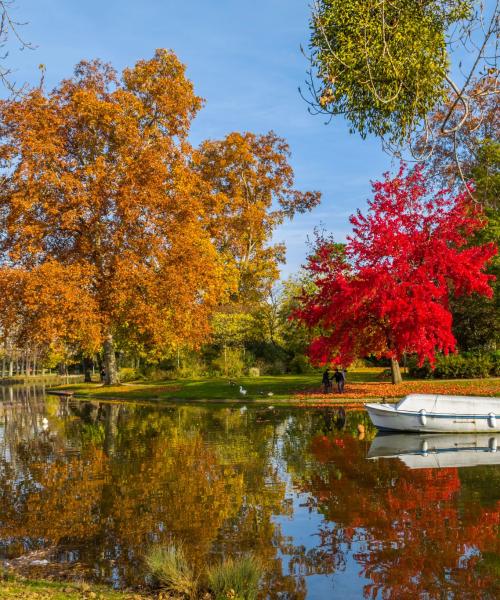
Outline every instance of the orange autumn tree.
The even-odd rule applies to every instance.
[[[321,194],[316,191],[301,192],[294,188],[294,171],[289,162],[290,154],[289,145],[272,131],[264,135],[234,132],[229,134],[222,140],[208,140],[202,143],[194,156],[194,167],[206,184],[210,194],[209,211],[210,215],[209,230],[219,250],[236,269],[239,277],[238,302],[255,303],[267,296],[279,275],[279,263],[285,260],[285,248],[283,244],[271,244],[270,240],[276,227],[297,213],[307,212],[319,203]]]
[[[190,164],[191,149],[187,141],[190,124],[202,103],[185,74],[185,68],[172,51],[158,50],[152,59],[124,70],[120,78],[110,66],[97,61],[79,63],[72,78],[62,81],[50,94],[36,88],[21,97],[0,101],[0,325],[3,336],[15,332],[16,338],[54,343],[72,341],[89,354],[103,347],[107,385],[118,381],[114,350],[118,338],[141,347],[163,349],[182,343],[198,344],[209,332],[209,318],[215,307],[224,300],[233,279],[207,229],[206,192]]]

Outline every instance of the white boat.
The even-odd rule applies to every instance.
[[[434,395],[428,394],[411,394],[400,400],[397,404],[375,403],[366,404],[365,406],[373,423],[378,429],[420,432],[500,432],[500,398],[486,397]]]
[[[397,458],[411,469],[465,467],[493,465],[500,465],[500,434],[473,433],[453,434],[414,434],[383,433],[376,436],[368,452],[368,458],[374,460],[382,458]]]

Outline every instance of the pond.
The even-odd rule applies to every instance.
[[[376,437],[364,411],[348,412],[345,421],[332,410],[243,405],[218,407],[201,405],[155,406],[119,403],[85,402],[48,396],[33,387],[2,389],[0,399],[0,560],[24,561],[42,576],[48,571],[61,577],[82,577],[120,587],[144,584],[143,554],[154,543],[182,542],[191,561],[198,566],[250,551],[259,557],[265,566],[262,597],[286,599],[361,598],[500,598],[500,439],[497,453],[494,441],[451,438],[435,442],[413,436],[406,438]]]

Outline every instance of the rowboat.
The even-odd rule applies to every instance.
[[[451,434],[379,433],[373,441],[368,453],[368,459],[377,460],[383,458],[397,458],[411,469],[465,467],[495,465],[500,465],[500,434],[472,433]]]
[[[493,432],[500,431],[500,398],[421,394],[410,394],[395,404],[383,403],[379,404],[371,403],[364,405],[374,425],[380,430],[391,430],[421,432]]]

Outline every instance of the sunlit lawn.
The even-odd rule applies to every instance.
[[[393,386],[386,378],[380,379],[384,369],[376,368],[366,368],[349,371],[344,395],[340,397],[337,393],[323,394],[321,383],[321,372],[303,375],[289,375],[231,378],[190,379],[129,383],[118,386],[106,387],[99,383],[63,385],[58,388],[73,391],[76,395],[104,398],[120,398],[134,400],[205,400],[224,401],[231,400],[262,401],[307,401],[316,399],[336,401],[349,398],[360,399],[391,397],[400,397],[412,392],[475,395],[500,395],[500,378],[468,380],[409,380],[398,386]],[[240,385],[246,390],[246,394],[240,394]]]

